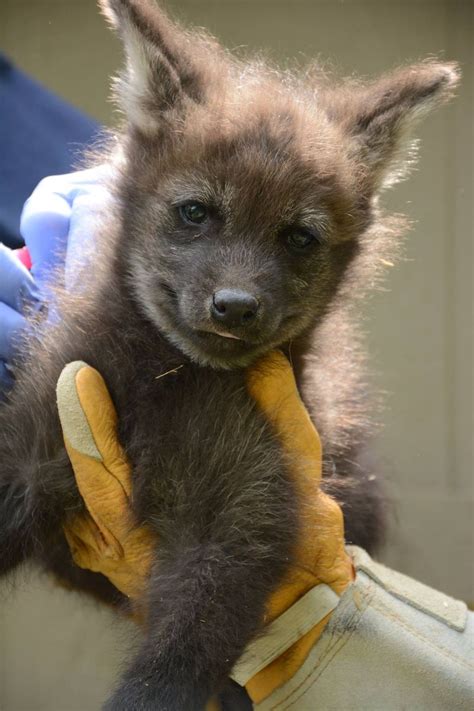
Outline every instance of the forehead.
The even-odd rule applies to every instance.
[[[198,135],[187,135],[181,150],[180,171],[175,171],[169,187],[185,199],[192,198],[221,205],[233,210],[250,212],[257,208],[261,219],[267,213],[273,217],[280,213],[309,213],[323,209],[331,195],[340,190],[339,172],[329,137],[321,130],[319,137],[315,135],[316,124],[299,121],[289,111],[258,117],[226,130],[212,128]]]

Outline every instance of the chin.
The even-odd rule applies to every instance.
[[[206,366],[221,370],[227,370],[243,368],[247,367],[261,355],[271,349],[270,345],[260,344],[256,345],[243,341],[229,339],[210,333],[204,333],[190,329],[172,329],[162,328],[162,331],[169,341],[194,362],[202,366]]]

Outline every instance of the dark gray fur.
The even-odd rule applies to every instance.
[[[133,465],[133,503],[138,525],[147,524],[159,537],[151,579],[143,598],[148,612],[144,641],[106,707],[109,711],[202,709],[210,695],[223,689],[232,666],[261,627],[265,602],[290,565],[299,524],[298,505],[285,457],[272,429],[245,391],[245,368],[259,355],[280,346],[291,358],[306,402],[321,433],[325,454],[325,487],[343,504],[347,539],[373,550],[382,536],[382,500],[364,454],[368,435],[368,415],[353,304],[376,278],[403,225],[382,215],[376,200],[381,189],[399,173],[407,133],[419,114],[450,96],[457,79],[456,67],[431,60],[396,72],[370,84],[336,84],[310,70],[301,76],[280,74],[260,61],[243,62],[228,55],[209,37],[177,28],[150,2],[143,0],[102,0],[105,10],[125,42],[129,65],[116,87],[128,119],[110,156],[114,205],[99,231],[96,266],[84,271],[81,295],[57,294],[63,319],[57,327],[38,326],[18,361],[16,386],[0,412],[0,574],[30,557],[78,587],[109,601],[123,602],[118,592],[102,577],[74,567],[62,533],[62,523],[83,507],[63,445],[55,402],[55,384],[64,364],[80,358],[101,371],[120,416],[120,438]],[[253,324],[234,332],[244,340],[231,340],[210,332],[209,303],[215,289],[239,287],[257,295],[262,309]],[[175,205],[191,199],[206,203],[212,217],[200,228],[182,224]],[[318,239],[305,255],[292,253],[285,239],[296,225],[317,233]],[[242,697],[230,687],[225,696],[228,709],[240,706]]]

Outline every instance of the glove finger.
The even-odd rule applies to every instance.
[[[27,323],[25,319],[20,313],[4,303],[0,302],[0,360],[8,362],[12,358],[19,343],[22,335],[26,327]]]
[[[68,237],[71,206],[67,199],[60,195],[48,192],[41,183],[24,205],[20,225],[20,231],[30,252],[32,264],[31,272],[40,289],[44,289],[50,281],[52,276],[59,265],[64,264]]]
[[[20,261],[13,250],[11,250],[4,245],[0,244],[0,301],[20,313],[24,312],[25,307],[31,306],[36,307],[39,303],[39,294],[38,289],[31,274]],[[0,328],[3,327],[0,319]]]
[[[276,430],[278,437],[289,454],[298,458],[298,478],[302,475],[302,466],[311,480],[312,486],[320,481],[321,475],[322,455],[320,438],[299,395],[292,368],[286,357],[280,351],[274,351],[260,359],[247,373],[247,384],[249,392]]]
[[[83,287],[83,269],[95,260],[97,252],[97,242],[96,237],[103,223],[104,215],[108,215],[112,211],[111,202],[111,197],[105,187],[99,184],[95,185],[78,193],[73,202],[69,228],[68,245],[65,268],[65,284],[68,291],[80,292]]]
[[[93,518],[88,513],[84,513],[71,519],[70,519],[64,527],[64,532],[72,555],[75,562],[79,567],[86,568],[100,572],[100,566],[104,559],[111,560],[120,560],[123,556],[123,549],[108,545],[107,540],[102,536],[102,532],[97,526]]]
[[[95,571],[98,566],[100,558],[100,549],[97,545],[97,537],[89,531],[83,527],[78,531],[73,523],[63,527],[64,532],[73,560],[79,567]],[[99,530],[93,521],[92,526],[93,524],[98,532]]]
[[[74,362],[65,367],[58,381],[57,392],[59,414],[66,444],[81,495],[108,544],[117,547],[118,542],[128,535],[133,525],[129,499],[131,491],[130,467],[125,454],[117,439],[117,415],[104,381],[98,372],[81,362]]]

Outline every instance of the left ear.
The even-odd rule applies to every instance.
[[[127,58],[127,66],[116,82],[117,98],[131,124],[146,134],[152,134],[162,125],[165,112],[178,108],[187,99],[201,101],[203,89],[202,75],[192,60],[192,36],[172,22],[152,0],[98,0],[102,11],[123,42]]]
[[[356,157],[365,166],[363,182],[367,193],[371,194],[395,182],[402,177],[410,156],[409,152],[411,135],[418,122],[432,109],[450,98],[459,80],[459,71],[456,63],[442,63],[434,61],[427,61],[395,71],[364,87],[352,87],[336,90],[335,101],[328,113],[341,124],[352,143],[352,149]]]

